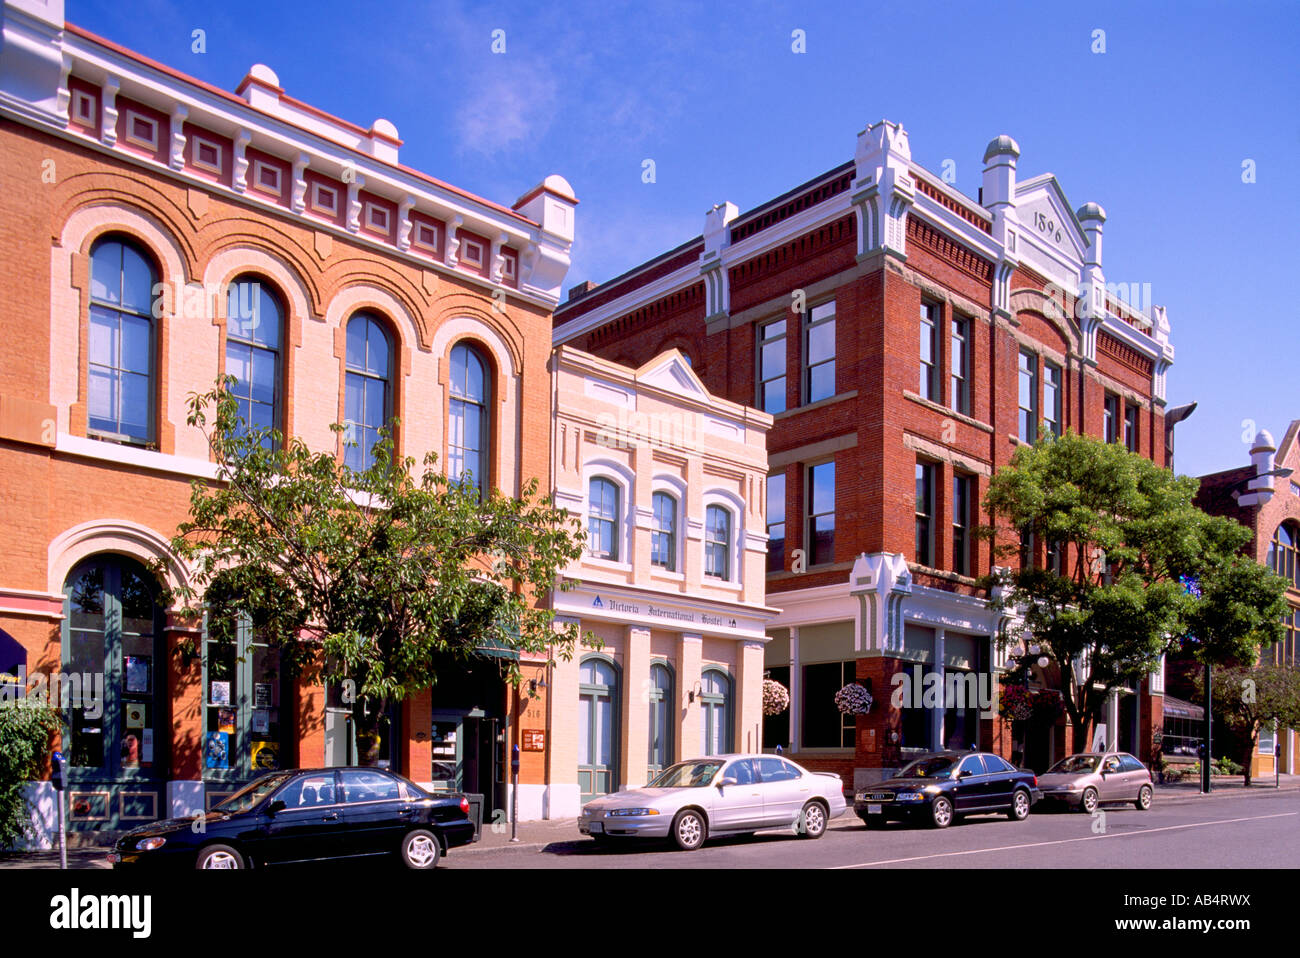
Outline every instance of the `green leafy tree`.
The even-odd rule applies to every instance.
[[[572,516],[538,495],[535,478],[517,499],[495,492],[482,496],[471,483],[441,474],[431,453],[417,474],[415,459],[395,459],[390,435],[384,431],[369,469],[354,472],[329,453],[312,452],[298,439],[244,427],[227,380],[211,392],[190,397],[188,422],[206,435],[216,466],[216,481],[193,481],[189,517],[180,527],[171,547],[194,570],[190,582],[176,591],[189,615],[206,609],[211,634],[229,640],[238,617],[245,616],[280,652],[286,672],[315,676],[342,687],[344,701],[353,701],[359,740],[375,738],[386,705],[437,682],[439,670],[463,664],[485,645],[521,652],[571,656],[577,629],[554,630],[554,614],[541,602],[564,567],[580,555],[582,535]],[[511,658],[508,678],[519,681],[518,664]]]
[[[37,778],[53,735],[60,728],[56,713],[43,703],[18,699],[8,701],[0,700],[0,847],[10,846],[30,832],[31,809],[23,794],[25,784]]]
[[[1192,504],[1199,482],[1191,477],[1179,477],[1119,445],[1069,433],[1017,449],[1010,464],[991,478],[984,503],[993,524],[980,529],[1002,559],[1018,554],[1030,535],[1054,558],[1048,562],[1020,562],[1015,570],[1003,569],[983,581],[993,589],[994,606],[1019,611],[1023,618],[1013,631],[1042,646],[1056,666],[1051,672],[1074,730],[1074,750],[1086,750],[1088,725],[1098,723],[1110,692],[1156,671],[1162,654],[1176,650],[1188,634],[1199,628],[1197,653],[1217,662],[1245,656],[1279,637],[1280,599],[1277,577],[1240,554],[1251,533],[1235,521],[1207,515]]]
[[[1251,785],[1251,759],[1257,745],[1261,730],[1268,728],[1300,728],[1300,670],[1293,666],[1265,663],[1252,666],[1238,665],[1217,669],[1213,675],[1211,700],[1215,720],[1233,733],[1238,749],[1237,757],[1247,786]],[[1204,692],[1203,677],[1197,676],[1197,691]]]

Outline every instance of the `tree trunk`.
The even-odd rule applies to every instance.
[[[1251,759],[1256,747],[1258,735],[1258,729],[1254,734],[1248,737],[1244,749],[1244,753],[1242,762],[1245,787],[1250,788],[1252,783],[1251,770]]]

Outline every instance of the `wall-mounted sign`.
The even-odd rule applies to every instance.
[[[545,751],[545,730],[525,729],[522,732],[522,751],[539,752]]]

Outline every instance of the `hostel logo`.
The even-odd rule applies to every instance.
[[[604,608],[604,604],[602,600],[598,594],[594,599],[592,603],[592,608],[602,609]]]
[[[916,664],[910,672],[898,672],[890,679],[894,687],[890,699],[892,708],[941,709],[963,709],[978,706],[982,720],[996,718],[991,674],[948,671],[942,675],[934,671],[923,672],[922,666]]]

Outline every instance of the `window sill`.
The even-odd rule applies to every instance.
[[[701,585],[740,593],[744,587],[743,583],[720,579],[705,575],[701,581]]]
[[[806,412],[818,409],[857,397],[858,390],[849,390],[815,402],[795,407],[773,415],[774,420],[778,421]]]
[[[903,394],[906,399],[980,430],[989,434],[994,434],[994,427],[976,419],[967,414],[961,413],[934,401],[925,398],[909,390],[903,390]]]
[[[1022,439],[1018,435],[1008,434],[1009,441],[1014,445],[1032,448],[1033,444]]]
[[[685,581],[685,574],[664,570],[660,567],[656,567],[651,570],[651,578],[661,579],[670,581],[681,582]]]
[[[972,577],[941,569],[925,566],[915,562],[908,561],[908,569],[914,573],[923,574],[971,586],[976,586],[978,580]]]
[[[600,568],[625,572],[630,572],[634,570],[631,564],[588,555],[583,557],[582,561],[587,564]]]

